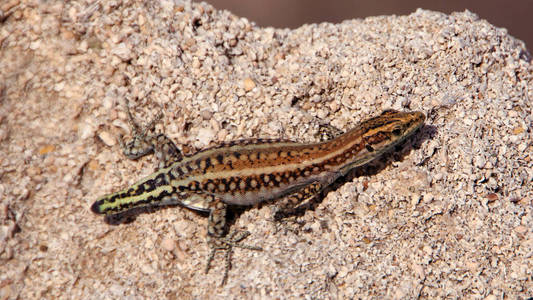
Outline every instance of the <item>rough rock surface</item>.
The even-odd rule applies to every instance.
[[[202,3],[163,1],[61,1],[9,0],[0,5],[0,299],[73,298],[185,299],[192,298],[371,298],[462,297],[484,299],[533,297],[533,173],[532,64],[524,44],[470,12],[446,14],[420,10],[410,15],[374,17],[335,24],[311,24],[292,30],[257,27],[247,20]],[[327,194],[317,208],[285,224],[273,224],[271,206],[250,209],[241,214],[233,226],[251,231],[247,243],[264,247],[263,253],[236,249],[227,285],[220,287],[224,263],[220,253],[210,273],[204,274],[207,253],[205,216],[177,207],[138,216],[133,223],[112,227],[88,210],[97,197],[124,187],[153,172],[154,157],[131,161],[123,157],[115,137],[130,133],[124,108],[127,99],[137,117],[146,122],[162,110],[165,116],[157,128],[165,132],[186,151],[234,139],[252,137],[279,137],[314,142],[319,123],[326,122],[345,130],[387,108],[425,111],[428,125],[396,155],[391,155],[378,173],[351,177]]]

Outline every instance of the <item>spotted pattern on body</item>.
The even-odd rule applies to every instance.
[[[160,169],[151,175],[123,190],[100,198],[90,207],[93,212],[112,217],[140,208],[179,204],[191,209],[209,212],[208,227],[208,243],[212,250],[208,260],[207,270],[216,250],[226,250],[226,268],[223,281],[227,279],[229,267],[229,255],[234,247],[256,250],[260,248],[240,243],[249,234],[245,232],[227,232],[226,214],[228,205],[250,206],[266,201],[280,200],[280,216],[284,212],[291,211],[303,203],[312,199],[338,178],[344,175],[352,169],[366,164],[376,158],[413,134],[424,122],[425,116],[419,112],[384,111],[381,115],[363,121],[350,131],[341,134],[340,130],[334,129],[323,135],[334,138],[317,143],[301,143],[292,141],[260,139],[239,140],[221,144],[184,157],[172,141],[163,135],[150,135],[149,131],[154,128],[154,121],[141,131],[128,111],[133,130],[137,134],[129,144],[121,143],[127,156],[134,159],[152,152],[160,159]]]

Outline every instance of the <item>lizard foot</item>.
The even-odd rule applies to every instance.
[[[231,255],[233,251],[233,248],[239,248],[260,251],[264,250],[260,247],[252,246],[239,243],[251,234],[247,231],[234,231],[223,237],[211,237],[208,239],[208,243],[211,249],[208,259],[206,268],[205,273],[207,274],[211,266],[211,262],[213,261],[215,254],[217,250],[225,250],[225,261],[226,259],[225,269],[221,285],[224,285],[227,281],[228,273],[231,268]]]

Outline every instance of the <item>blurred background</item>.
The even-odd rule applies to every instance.
[[[420,8],[443,12],[448,14],[452,12],[461,12],[467,9],[496,26],[506,28],[511,35],[525,42],[530,53],[533,46],[533,0],[513,0],[509,1],[495,0],[470,0],[462,1],[458,0],[446,1],[406,0],[402,1],[392,0],[359,1],[353,0],[329,0],[323,1],[301,0],[205,0],[218,9],[226,9],[239,16],[244,17],[262,27],[270,26],[278,28],[295,28],[307,23],[316,23],[325,22],[338,23],[346,19],[361,18],[383,15],[407,15]]]

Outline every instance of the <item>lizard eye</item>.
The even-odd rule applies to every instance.
[[[399,128],[397,128],[392,131],[393,135],[397,136],[401,135],[401,129]]]

